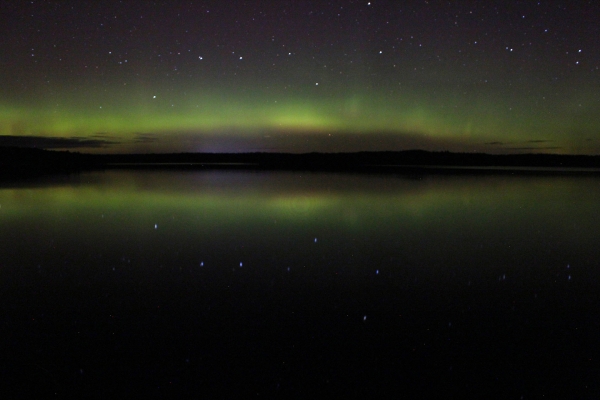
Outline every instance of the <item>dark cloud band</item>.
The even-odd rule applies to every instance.
[[[116,144],[116,142],[107,140],[82,138],[76,137],[63,138],[55,137],[29,136],[21,136],[5,135],[0,137],[0,146],[23,147],[28,147],[46,149],[64,149],[87,148],[101,148]]]

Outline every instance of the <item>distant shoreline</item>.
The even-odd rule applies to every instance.
[[[197,170],[222,169],[274,171],[351,172],[359,173],[462,174],[600,174],[600,156],[537,154],[500,155],[480,153],[431,152],[420,150],[413,150],[390,152],[318,153],[294,154],[290,153],[184,153],[162,154],[108,154],[104,155],[14,147],[0,147],[0,176],[3,180],[52,174],[75,173],[85,171],[115,169],[148,169]]]

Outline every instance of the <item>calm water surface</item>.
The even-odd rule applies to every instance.
[[[15,396],[25,393],[70,395],[163,394],[218,397],[235,394],[300,396],[360,393],[365,395],[404,394],[416,389],[423,393],[475,395],[499,393],[507,398],[538,398],[566,388],[577,398],[597,398],[600,394],[600,177],[487,176],[397,176],[237,172],[111,171],[77,175],[57,180],[0,186],[0,343],[2,386]]]

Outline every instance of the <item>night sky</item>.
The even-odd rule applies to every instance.
[[[422,149],[498,153],[538,152],[600,155],[600,3],[596,1],[357,1],[264,0],[248,1],[6,1],[0,1],[0,145],[20,145],[88,152],[239,152],[272,151],[294,152]]]

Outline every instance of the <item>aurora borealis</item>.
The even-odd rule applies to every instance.
[[[522,1],[458,2],[424,1],[168,1],[13,1],[0,4],[0,143],[94,152],[214,152],[277,151],[292,152],[426,149],[499,153],[534,152],[600,154],[600,5],[595,2]]]

